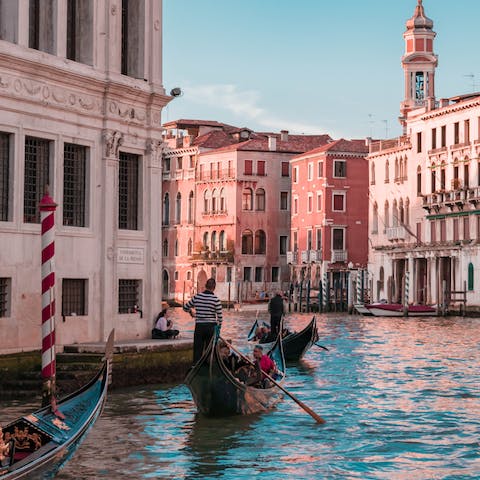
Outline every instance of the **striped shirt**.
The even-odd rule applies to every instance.
[[[184,305],[183,310],[186,312],[190,312],[193,307],[195,310],[195,317],[196,323],[216,323],[221,324],[223,319],[222,314],[222,308],[221,303],[217,296],[212,292],[206,289],[205,291],[197,294]]]

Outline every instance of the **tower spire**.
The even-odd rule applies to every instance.
[[[419,108],[426,108],[430,105],[434,105],[435,96],[434,85],[435,70],[438,64],[438,58],[433,52],[433,42],[436,34],[433,30],[433,21],[426,16],[424,7],[423,0],[417,0],[417,4],[413,15],[406,23],[406,30],[404,34],[405,44],[405,53],[402,59],[402,65],[405,76],[405,97],[401,105],[400,111],[401,111],[400,121],[405,131],[406,125],[406,118],[409,111]]]

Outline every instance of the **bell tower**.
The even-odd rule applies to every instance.
[[[426,106],[431,102],[435,102],[435,92],[434,88],[435,70],[438,64],[438,57],[433,52],[433,45],[436,34],[433,30],[433,21],[426,17],[423,4],[423,0],[418,0],[413,17],[406,22],[406,30],[404,34],[405,44],[405,53],[402,58],[402,65],[405,76],[405,97],[401,104],[400,111],[400,121],[406,134],[406,117],[408,112],[416,108],[420,108]]]

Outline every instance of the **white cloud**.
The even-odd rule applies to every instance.
[[[260,106],[260,101],[261,97],[259,92],[254,90],[239,90],[237,86],[232,84],[208,84],[204,85],[187,85],[184,89],[185,99],[195,103],[224,109],[234,114],[239,117],[245,122],[252,121],[265,129],[277,131],[286,129],[293,133],[315,134],[326,133],[326,129],[319,125],[313,125],[276,117]]]

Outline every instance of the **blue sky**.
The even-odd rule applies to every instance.
[[[167,91],[176,86],[182,87],[184,95],[172,101],[164,111],[163,121],[185,118],[210,119],[263,131],[289,130],[296,133],[328,133],[335,137],[351,138],[397,136],[400,132],[398,121],[399,105],[403,97],[403,74],[400,62],[404,49],[403,33],[406,21],[413,13],[417,0],[164,0],[164,84]],[[480,91],[480,62],[478,28],[480,0],[424,0],[426,15],[433,19],[436,33],[435,51],[440,57],[435,81],[437,98],[452,96],[473,91],[471,73],[475,75],[476,91]]]

